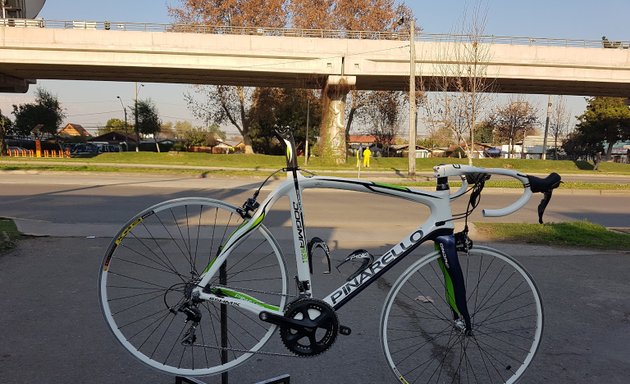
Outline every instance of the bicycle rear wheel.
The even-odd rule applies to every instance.
[[[452,312],[445,298],[445,285],[443,276],[437,261],[440,254],[435,252],[417,261],[401,275],[392,288],[385,302],[381,319],[381,337],[383,349],[388,363],[396,376],[403,383],[514,383],[519,379],[531,362],[539,346],[543,328],[543,307],[537,287],[527,272],[512,258],[491,248],[476,246],[469,254],[459,253],[460,262],[466,283],[467,301],[472,323],[472,335],[465,334],[463,325],[453,320]]]
[[[184,308],[188,313],[181,311],[183,302],[189,303],[191,290],[195,287],[201,274],[218,253],[220,248],[243,221],[236,208],[223,202],[201,198],[183,198],[160,203],[140,213],[128,222],[113,239],[106,253],[100,273],[99,290],[101,307],[107,323],[118,341],[134,356],[150,366],[168,373],[182,376],[209,375],[226,371],[242,363],[267,342],[277,327],[260,321],[257,315],[239,308],[209,301],[197,302]],[[226,286],[252,296],[271,305],[283,308],[287,299],[287,278],[285,264],[278,244],[262,224],[236,245],[226,259],[224,280],[213,279],[210,284],[214,286]],[[192,323],[191,318],[198,315],[200,319],[192,337],[183,342]]]

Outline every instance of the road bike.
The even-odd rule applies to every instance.
[[[161,371],[180,376],[212,375],[231,370],[256,354],[275,354],[261,350],[277,329],[283,344],[293,356],[315,356],[329,349],[340,335],[349,335],[352,329],[339,323],[337,311],[423,243],[434,242],[435,251],[418,257],[396,280],[384,302],[380,323],[380,336],[385,358],[396,378],[403,383],[514,383],[522,376],[537,352],[543,332],[543,304],[533,279],[518,262],[503,252],[484,246],[473,245],[468,235],[467,218],[477,206],[486,180],[493,174],[513,177],[523,184],[523,193],[513,204],[501,209],[484,209],[484,216],[505,216],[523,207],[535,191],[545,194],[539,208],[540,221],[554,188],[559,186],[561,177],[554,173],[542,179],[510,169],[489,169],[455,164],[435,166],[436,191],[428,191],[369,181],[316,175],[298,168],[295,143],[290,132],[278,133],[278,138],[286,148],[286,169],[287,178],[260,203],[257,199],[266,180],[240,208],[214,199],[197,197],[169,200],[144,210],[124,225],[109,245],[100,270],[99,297],[106,322],[120,344],[142,362]],[[322,298],[315,298],[312,285],[313,253],[321,254],[331,271],[329,249],[323,239],[306,237],[301,191],[308,188],[326,188],[372,193],[406,200],[429,207],[429,218],[376,259],[366,250],[356,250],[343,261],[360,265],[341,286]],[[289,278],[281,248],[263,223],[271,208],[282,197],[288,197],[297,275]],[[470,192],[466,212],[453,216],[450,203]],[[461,187],[451,193],[448,177],[461,177]],[[467,220],[463,232],[454,233],[454,219]]]

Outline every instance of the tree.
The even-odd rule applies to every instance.
[[[442,49],[437,60],[436,69],[440,75],[435,78],[431,87],[438,90],[426,97],[424,105],[428,120],[452,129],[459,143],[463,143],[468,149],[469,164],[472,166],[475,137],[475,129],[487,106],[494,83],[486,76],[488,63],[490,58],[490,45],[482,42],[487,18],[487,11],[482,8],[482,1],[478,1],[474,6],[470,15],[468,7],[464,9],[461,30],[453,36],[455,40],[453,44],[441,44]],[[416,83],[423,85],[422,79]]]
[[[370,93],[369,98],[379,102],[374,102],[374,107],[369,109],[368,113],[369,119],[367,133],[374,136],[377,144],[383,148],[386,154],[389,153],[389,148],[399,130],[399,113],[403,98],[400,92],[395,92],[378,91]]]
[[[558,144],[560,139],[567,134],[569,127],[571,117],[567,109],[566,102],[564,96],[560,96],[554,106],[550,117],[549,128],[554,141],[554,159],[558,160]]]
[[[293,27],[304,28],[334,29],[372,31],[395,30],[405,27],[397,22],[404,14],[408,20],[411,13],[410,9],[401,3],[396,6],[394,0],[360,0],[356,1],[340,0],[212,0],[205,1],[193,0],[182,0],[179,7],[171,7],[168,12],[177,22],[195,25],[201,24],[223,26],[247,26],[286,27],[290,22]],[[205,121],[233,125],[243,137],[247,153],[251,153],[254,138],[248,117],[253,104],[253,97],[256,90],[241,87],[225,86],[197,86],[194,92],[199,98],[187,95],[189,107],[197,117]],[[346,133],[350,129],[354,113],[350,113],[350,118],[346,127]],[[353,100],[358,100],[358,96],[353,93]],[[354,103],[358,108],[364,105],[360,103]],[[345,154],[345,141],[342,148]],[[264,137],[256,140],[266,140]]]
[[[152,101],[147,99],[148,100],[138,100],[136,107],[131,109],[134,121],[137,121],[137,131],[144,135],[152,135],[154,139],[157,151],[160,151],[157,141],[157,137],[161,127],[161,122],[156,108]]]
[[[252,96],[256,89],[251,87],[229,86],[194,86],[193,91],[200,97],[198,98],[189,93],[185,94],[185,98],[189,108],[198,119],[205,121],[209,124],[214,123],[219,125],[228,124],[236,128],[243,138],[245,146],[245,153],[253,153],[252,141],[253,137],[251,130],[249,118],[250,111],[252,104]]]
[[[442,127],[430,130],[428,137],[425,141],[424,145],[430,148],[439,147],[447,147],[453,143],[453,131],[448,127],[444,126]]]
[[[127,134],[133,133],[133,126],[125,126],[125,122],[123,120],[116,118],[110,118],[106,123],[104,127],[98,129],[98,134],[100,135],[111,132],[119,132]]]
[[[334,6],[326,8],[331,12],[326,19],[331,21],[329,28],[347,31],[408,31],[412,13],[410,9],[403,3],[396,4],[394,0],[337,0],[332,2]],[[376,109],[382,109],[391,99],[396,98],[399,93],[393,92],[391,96],[381,98],[375,95],[383,96],[387,92],[380,91],[376,93],[372,91],[364,91],[350,90],[350,99],[346,106],[345,135],[349,136],[354,120],[368,120],[374,115],[370,112]]]
[[[4,156],[6,149],[6,136],[10,131],[12,127],[12,123],[10,119],[2,114],[2,112],[0,109],[0,156]]]
[[[284,6],[286,0],[181,0],[181,7],[169,7],[169,14],[179,23],[195,25],[201,24],[220,26],[255,27],[257,26],[274,27],[285,27],[287,20],[287,14]],[[194,91],[201,99],[196,98],[190,94],[185,95],[189,107],[198,118],[209,123],[215,123],[219,125],[229,124],[236,128],[243,137],[246,153],[253,153],[250,126],[247,116],[251,107],[251,97],[254,89],[237,86],[212,86],[195,86]]]
[[[538,122],[537,111],[532,105],[521,97],[515,99],[510,100],[508,104],[502,107],[496,109],[491,119],[495,126],[495,132],[499,140],[507,141],[509,145],[509,153],[511,157],[514,152],[514,145],[516,141],[523,140],[526,134],[535,132],[535,126]]]
[[[479,123],[475,127],[475,137],[477,142],[484,143],[490,143],[495,144],[494,137],[494,128],[493,122],[488,119],[485,119]]]
[[[225,133],[221,131],[218,125],[214,124],[207,128],[195,127],[189,126],[191,127],[182,132],[182,139],[185,146],[188,149],[194,146],[215,146],[222,140],[225,138]]]
[[[63,110],[56,96],[41,88],[37,88],[35,102],[18,105],[13,105],[13,114],[15,117],[14,124],[14,128],[19,134],[26,135],[30,135],[32,130],[37,126],[41,124],[41,132],[55,135],[65,117]]]
[[[175,132],[175,138],[179,139],[183,139],[186,132],[187,132],[193,129],[193,124],[188,121],[176,121],[173,128]]]
[[[562,146],[563,149],[569,158],[575,161],[581,159],[588,160],[588,158],[595,158],[597,153],[602,153],[603,147],[600,143],[591,141],[585,136],[576,131],[568,135]]]
[[[259,26],[272,27],[284,27],[286,24],[286,19],[285,0],[180,0],[181,7],[168,7],[169,14],[179,23],[190,25],[230,26],[247,27],[255,27]]]
[[[306,142],[306,132],[307,110],[310,109],[309,124],[309,142],[313,143],[318,133],[318,128],[321,118],[321,107],[312,90],[296,89],[268,88],[258,88],[253,96],[254,104],[248,116],[251,123],[254,140],[253,144],[256,152],[271,154],[281,153],[281,148],[275,143],[273,132],[275,126],[288,126],[292,128],[298,150],[303,150]]]
[[[335,8],[336,2],[335,0],[292,0],[288,2],[287,9],[289,13],[291,22],[294,28],[307,29],[333,29],[334,21],[331,16]]]
[[[630,108],[627,106],[624,98],[602,97],[588,98],[586,111],[578,117],[577,133],[585,143],[602,145],[605,141],[607,144],[605,155],[607,161],[610,157],[613,146],[617,141],[630,139]]]

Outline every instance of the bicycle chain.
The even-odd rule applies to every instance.
[[[293,354],[276,352],[256,351],[247,350],[236,348],[223,347],[207,345],[199,344],[190,344],[193,346],[207,349],[222,350],[236,352],[256,354],[271,356],[290,357],[298,358],[305,357],[310,357],[308,356],[300,356]]]
[[[237,352],[243,353],[247,353],[270,356],[290,357],[297,358],[308,357],[306,356],[299,356],[294,354],[277,352],[255,351],[247,350],[236,348],[224,347],[208,345],[198,344],[190,344],[193,346],[208,349]],[[291,297],[292,295],[288,294],[284,294],[276,292],[271,292],[253,289],[249,288],[245,288],[230,286],[225,286],[216,284],[212,287],[234,289],[246,292],[250,292],[259,293],[277,296]]]

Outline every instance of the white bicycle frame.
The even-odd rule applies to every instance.
[[[352,280],[345,283],[322,299],[336,310],[374,281],[422,243],[441,235],[452,235],[454,228],[450,202],[467,192],[468,185],[465,175],[482,173],[504,175],[518,179],[524,186],[524,193],[516,202],[505,208],[494,210],[483,210],[484,216],[503,216],[514,212],[524,206],[532,195],[527,176],[516,171],[501,169],[482,168],[460,165],[443,165],[433,168],[436,178],[446,178],[450,176],[461,176],[463,185],[452,195],[449,190],[435,191],[426,191],[356,179],[316,176],[304,177],[298,169],[287,171],[287,179],[268,196],[249,220],[245,221],[231,236],[224,245],[221,251],[205,270],[197,287],[193,293],[201,299],[239,307],[257,314],[264,311],[283,316],[283,309],[262,302],[250,295],[225,287],[220,287],[220,294],[203,290],[219,272],[219,268],[239,243],[247,240],[247,235],[262,223],[270,209],[281,197],[288,196],[290,204],[295,257],[297,268],[297,278],[302,288],[300,293],[309,297],[313,294],[310,275],[309,262],[302,204],[302,190],[308,188],[323,188],[374,193],[409,200],[427,206],[430,210],[430,215],[425,222],[373,262],[361,273]]]

